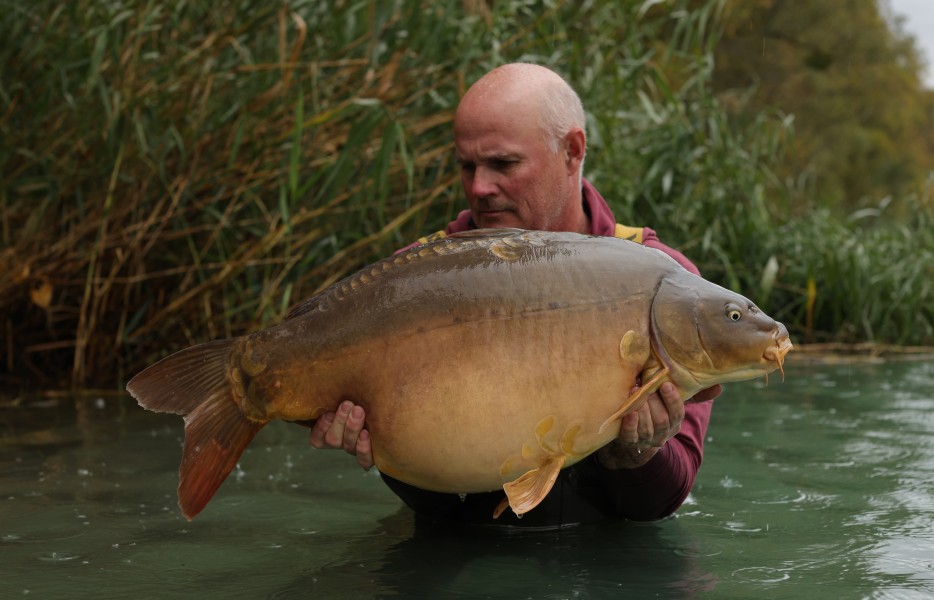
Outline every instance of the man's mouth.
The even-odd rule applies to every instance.
[[[477,221],[481,224],[497,223],[508,218],[511,213],[512,212],[507,209],[494,208],[496,209],[482,209],[477,211],[476,216]]]

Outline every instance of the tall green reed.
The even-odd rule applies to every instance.
[[[744,291],[769,290],[769,301],[797,319],[807,272],[800,256],[785,253],[773,234],[781,220],[780,188],[767,169],[790,129],[781,116],[764,114],[739,123],[710,92],[711,54],[724,1],[533,2],[529,0],[496,2],[324,2],[301,0],[275,4],[250,0],[219,5],[128,0],[105,3],[82,1],[13,3],[0,22],[0,146],[1,247],[0,252],[0,369],[19,383],[119,386],[127,374],[171,349],[212,338],[240,334],[280,320],[291,304],[448,221],[462,205],[449,131],[454,108],[465,87],[490,68],[507,61],[529,60],[555,67],[578,89],[588,110],[590,141],[587,171],[626,222],[650,225],[698,261],[708,276]],[[815,324],[833,331],[836,316]]]

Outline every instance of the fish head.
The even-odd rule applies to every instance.
[[[719,383],[744,380],[767,374],[777,369],[783,373],[783,358],[792,348],[789,334],[785,326],[762,311],[748,298],[698,277],[696,280],[662,281],[652,304],[652,342],[656,355],[671,374],[672,380],[684,391],[693,392]]]

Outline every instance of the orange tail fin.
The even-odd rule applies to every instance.
[[[157,412],[163,412],[184,415],[185,435],[182,461],[180,466],[178,491],[179,505],[184,516],[190,521],[204,508],[233,468],[246,447],[265,423],[249,420],[241,412],[234,398],[227,374],[227,353],[234,340],[218,340],[189,348],[167,357],[133,377],[126,388],[142,407]]]

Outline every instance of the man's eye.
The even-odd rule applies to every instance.
[[[512,160],[504,159],[495,159],[491,161],[491,167],[497,170],[504,170],[509,168],[516,164],[516,161]]]

